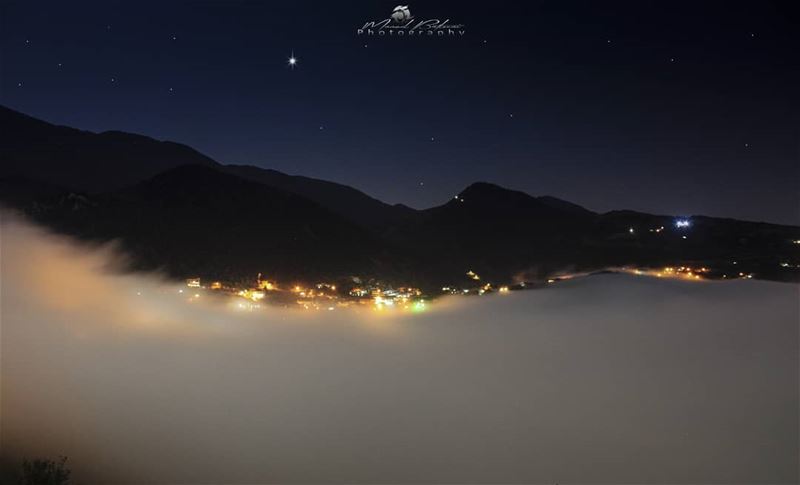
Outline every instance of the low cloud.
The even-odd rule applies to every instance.
[[[798,474],[798,286],[757,281],[691,283],[618,275],[579,278],[543,289],[502,295],[438,300],[426,314],[379,314],[369,311],[306,312],[266,306],[253,312],[237,311],[228,298],[205,295],[192,303],[177,294],[177,285],[155,274],[118,274],[121,258],[114,246],[83,246],[4,214],[1,227],[2,455],[12,463],[24,457],[67,455],[81,483],[448,482],[797,482]]]

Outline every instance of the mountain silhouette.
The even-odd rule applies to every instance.
[[[423,210],[387,204],[346,185],[244,165],[223,165],[184,145],[118,132],[94,133],[53,125],[0,106],[0,156],[0,202],[57,231],[91,241],[118,240],[131,256],[131,269],[160,269],[177,278],[197,275],[230,281],[250,281],[258,272],[287,281],[358,276],[434,289],[445,284],[470,284],[466,272],[473,271],[492,282],[539,281],[561,271],[590,271],[623,265],[652,267],[683,262],[713,267],[716,275],[750,273],[760,278],[799,281],[797,262],[798,227],[692,215],[690,228],[676,228],[674,217],[629,211],[596,213],[573,203],[548,196],[537,197],[484,182],[473,183],[441,206]]]
[[[252,278],[259,272],[282,278],[316,278],[353,272],[374,274],[374,259],[379,256],[380,247],[367,231],[305,198],[228,174],[215,167],[188,165],[170,169],[147,180],[117,191],[98,194],[67,193],[37,199],[35,214],[36,219],[57,230],[89,240],[101,241],[120,240],[125,250],[134,257],[134,269],[161,269],[174,276],[197,275],[231,280]]]
[[[278,171],[246,165],[223,165],[185,145],[117,131],[96,133],[51,124],[0,105],[0,155],[4,163],[0,167],[0,177],[13,178],[19,181],[36,181],[56,187],[76,191],[94,193],[113,191],[142,181],[168,169],[184,165],[200,165],[219,168],[232,174],[308,198],[343,216],[361,224],[381,226],[402,218],[415,210],[399,205],[393,206],[375,199],[352,187],[309,177],[287,175]]]
[[[76,190],[91,192],[108,191],[135,183],[165,170],[186,164],[217,165],[214,161],[187,146],[172,142],[160,141],[144,136],[114,131],[94,133],[48,123],[0,106],[0,157],[3,161],[0,175],[24,177]]]
[[[278,171],[247,165],[227,165],[223,168],[228,172],[263,184],[308,198],[336,213],[364,226],[379,228],[393,224],[412,216],[416,211],[408,207],[400,205],[391,205],[376,199],[354,188],[345,185],[308,177],[288,175]]]

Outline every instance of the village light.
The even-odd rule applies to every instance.
[[[678,228],[687,228],[691,226],[691,221],[688,219],[677,219],[675,222],[675,227]]]

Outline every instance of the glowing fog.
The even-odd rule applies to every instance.
[[[191,304],[174,296],[175,285],[152,275],[116,275],[113,248],[77,246],[4,215],[2,226],[2,358],[2,456],[12,465],[23,457],[68,455],[75,478],[82,483],[447,482],[794,482],[798,480],[798,286],[757,281],[693,282],[621,275],[580,278],[540,290],[436,301],[426,313],[377,315],[373,312],[307,312],[266,307],[254,312],[236,311],[226,299],[201,298]]]

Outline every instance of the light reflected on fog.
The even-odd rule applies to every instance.
[[[613,275],[561,279],[538,290],[504,292],[490,297],[450,297],[423,304],[415,313],[368,308],[307,311],[276,308],[249,300],[188,292],[155,275],[115,275],[114,248],[81,248],[5,217],[2,227],[2,451],[5,458],[68,455],[79,483],[450,482],[796,482],[798,453],[798,286],[749,280],[695,283],[676,278]]]

